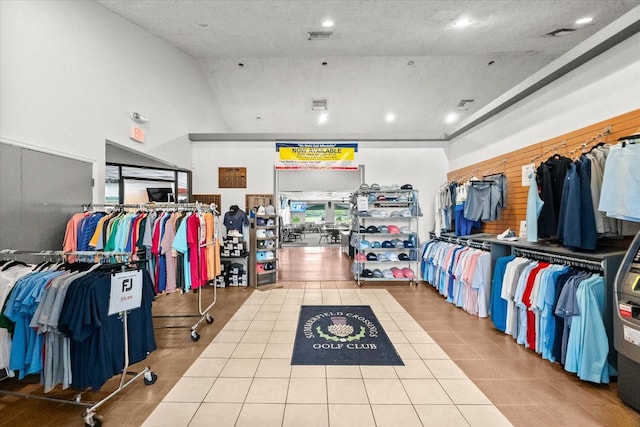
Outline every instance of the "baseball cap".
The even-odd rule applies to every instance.
[[[391,270],[392,273],[394,278],[401,278],[405,277],[403,271],[400,269],[396,267],[392,267]]]
[[[376,241],[372,243],[372,247],[375,248],[381,248],[381,242],[377,241]]]
[[[271,240],[261,241],[264,242],[265,242],[265,247],[269,249],[272,249],[276,247],[275,241]]]
[[[410,184],[405,184],[400,187],[403,190],[409,190],[413,189],[412,185]]]
[[[375,194],[371,194],[368,196],[368,200],[371,202],[372,202],[376,201],[376,197]]]
[[[371,183],[370,189],[373,190],[380,190],[380,185],[376,183],[372,184]]]
[[[260,249],[264,249],[266,246],[266,241],[264,240],[261,240],[257,241],[257,248]]]
[[[388,226],[384,225],[380,225],[379,227],[378,225],[378,229],[380,233],[388,233]]]
[[[409,240],[404,240],[403,243],[404,248],[413,248],[414,246],[413,242]]]
[[[381,247],[384,248],[390,248],[394,247],[392,243],[390,241],[386,240],[382,242]]]
[[[258,273],[263,272],[264,272],[265,269],[263,263],[257,263],[256,266],[256,270]]]
[[[266,226],[267,224],[267,219],[263,218],[257,218],[256,223],[259,226]]]
[[[393,234],[400,234],[400,229],[398,226],[394,225],[389,225],[388,228],[388,233]]]
[[[273,251],[267,251],[266,254],[266,258],[267,260],[271,260],[275,259],[275,255]]]
[[[362,273],[362,276],[365,277],[373,277],[373,272],[369,269],[364,269]]]
[[[275,210],[273,206],[270,205],[266,207],[265,210],[266,215],[275,215]]]
[[[395,210],[390,213],[390,217],[401,217],[401,215],[399,211]]]
[[[364,183],[360,185],[359,189],[362,191],[368,191],[370,188],[368,184]]]
[[[358,253],[354,256],[354,260],[357,261],[366,261],[367,259],[364,253]]]
[[[266,230],[266,237],[274,237],[275,235],[273,230]]]
[[[378,195],[377,198],[378,201],[385,201],[386,199],[387,198],[383,195]]]
[[[414,278],[415,276],[414,271],[409,268],[404,268],[400,271],[402,271],[404,277],[409,278]]]
[[[378,258],[375,253],[371,252],[369,252],[366,256],[367,261],[377,261],[378,259]]]
[[[273,262],[268,262],[264,263],[264,269],[267,270],[274,270],[275,268],[275,263]]]
[[[369,241],[365,240],[361,240],[360,243],[360,249],[372,248],[371,247],[371,243]]]
[[[388,257],[390,262],[395,262],[399,261],[398,255],[395,253],[385,253]]]
[[[377,255],[378,261],[383,262],[385,262],[390,261],[385,253],[381,253]]]
[[[263,206],[259,206],[257,210],[257,215],[265,215],[266,213],[265,208]]]
[[[274,226],[275,224],[274,220],[271,218],[270,217],[267,221],[266,225],[269,226]]]
[[[399,212],[401,217],[411,217],[411,211],[410,213],[409,209],[404,209]]]
[[[383,269],[383,277],[386,278],[390,279],[394,278],[393,272],[389,269],[385,269],[384,271]]]
[[[258,251],[256,254],[256,260],[259,261],[263,261],[267,260],[267,257],[266,252],[262,251]]]
[[[257,230],[256,231],[256,237],[259,238],[266,238],[266,230],[264,229],[259,229]]]
[[[377,227],[373,225],[371,225],[367,227],[367,232],[370,233],[379,233],[379,231]]]
[[[403,241],[399,239],[393,239],[391,242],[395,248],[404,248]]]
[[[373,272],[373,277],[378,278],[382,278],[383,276],[383,274],[381,270],[379,269],[374,269]]]
[[[398,259],[401,261],[406,261],[410,260],[408,254],[406,253],[401,253],[398,255]]]
[[[406,234],[410,234],[411,232],[411,228],[408,226],[403,226],[401,229],[401,233]]]

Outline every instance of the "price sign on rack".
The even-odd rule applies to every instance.
[[[120,312],[137,308],[141,305],[142,289],[143,280],[142,279],[142,270],[137,270],[133,271],[126,271],[112,274],[111,281],[111,290],[108,315],[116,314]]]

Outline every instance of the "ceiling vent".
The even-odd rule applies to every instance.
[[[311,41],[318,40],[327,40],[331,39],[333,35],[333,31],[309,31],[311,32],[307,32],[307,39]]]
[[[545,36],[550,37],[554,37],[565,36],[577,30],[570,28],[569,28],[560,28],[545,34]]]
[[[327,101],[326,97],[322,99],[312,99],[312,103],[311,108],[312,111],[324,111],[328,110]]]
[[[466,111],[470,109],[474,102],[474,100],[472,99],[464,99],[460,101],[457,106],[457,110],[462,111]]]

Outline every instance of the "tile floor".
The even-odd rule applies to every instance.
[[[407,312],[386,289],[304,289],[284,288],[253,293],[163,399],[143,425],[148,426],[191,426],[210,425],[213,419],[218,427],[288,426],[491,426],[512,425],[506,418]],[[300,304],[323,305],[370,305],[404,361],[406,366],[290,366],[290,360]]]

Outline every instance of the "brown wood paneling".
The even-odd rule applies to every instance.
[[[214,203],[218,208],[218,212],[220,212],[222,203],[220,194],[192,194],[191,201],[193,203],[197,202],[202,203],[208,205]]]
[[[219,188],[247,188],[247,175],[246,167],[219,167],[218,184]]]
[[[528,187],[521,186],[521,174],[522,166],[532,163],[539,164],[556,153],[575,159],[599,142],[614,143],[621,137],[638,132],[640,128],[640,109],[605,120],[548,140],[535,143],[517,150],[474,164],[455,170],[450,171],[447,176],[448,181],[466,181],[473,175],[480,178],[485,175],[503,172],[507,178],[507,208],[503,210],[499,220],[485,223],[482,231],[491,234],[499,234],[509,227],[518,233],[520,221],[526,220],[526,205],[528,194]]]

